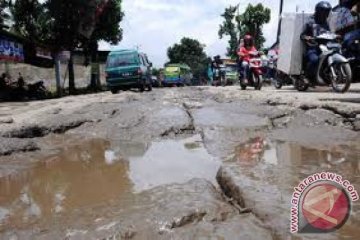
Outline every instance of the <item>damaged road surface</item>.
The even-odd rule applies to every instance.
[[[45,101],[13,104],[0,103],[0,239],[231,239],[355,239],[359,236],[360,204],[354,201],[347,223],[340,229],[328,234],[290,234],[291,198],[295,187],[306,177],[319,172],[334,172],[349,180],[356,189],[360,190],[360,138],[358,128],[360,124],[360,106],[354,101],[346,101],[345,95],[322,93],[275,92],[269,88],[261,92],[241,91],[236,87],[217,88],[201,87],[160,89],[148,93],[125,92],[115,95],[104,93]],[[360,97],[355,93],[349,93],[351,99]]]

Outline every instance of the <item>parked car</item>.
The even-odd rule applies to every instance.
[[[121,90],[128,90],[131,88],[138,88],[142,92],[146,89],[151,92],[152,88],[151,73],[152,63],[148,59],[147,55],[136,50],[117,50],[109,53],[106,66],[106,80],[107,86],[113,94],[117,93]]]

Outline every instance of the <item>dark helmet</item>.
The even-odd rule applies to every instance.
[[[316,3],[315,12],[315,19],[316,23],[321,24],[327,23],[326,22],[330,13],[332,9],[332,7],[330,3],[326,1],[322,1],[317,4]]]
[[[244,38],[244,46],[246,47],[250,47],[254,45],[253,41],[253,37],[250,35],[245,35]]]

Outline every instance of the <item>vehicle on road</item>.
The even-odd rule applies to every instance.
[[[352,71],[350,65],[349,59],[344,56],[342,52],[342,47],[339,41],[339,36],[324,28],[319,28],[314,34],[310,34],[312,27],[320,26],[315,24],[311,24],[313,20],[313,16],[309,14],[303,14],[296,13],[294,14],[285,14],[281,23],[281,29],[283,29],[280,36],[280,50],[277,65],[278,72],[286,74],[293,83],[294,87],[299,91],[305,91],[311,86],[331,86],[335,92],[344,93],[349,89],[352,79]],[[311,72],[309,70],[309,64],[305,61],[309,61],[308,49],[314,49],[318,58],[317,63]],[[310,82],[309,77],[313,74],[313,78]],[[308,30],[305,34],[304,30]],[[307,48],[306,54],[304,54]]]
[[[169,64],[165,66],[164,77],[163,85],[166,86],[176,86],[181,87],[187,85],[191,85],[191,83],[193,76],[191,69],[188,65],[184,64]]]
[[[316,70],[316,83],[312,84],[321,85],[331,85],[334,91],[339,93],[343,93],[347,91],[351,85],[352,79],[352,72],[349,60],[342,54],[341,45],[337,40],[337,35],[329,31],[311,39],[314,45],[318,47],[320,53],[318,66]],[[294,84],[295,88],[299,91],[306,91],[310,85],[308,78],[307,80],[303,74],[299,76],[291,76],[294,80]]]
[[[249,67],[248,77],[247,81],[243,78],[245,77],[240,77],[240,85],[242,90],[246,90],[247,87],[250,86],[255,88],[255,90],[261,90],[263,82],[262,60],[260,57],[260,53],[258,51],[254,51],[249,53],[250,56]]]
[[[293,79],[288,75],[277,69],[276,68],[276,73],[275,78],[273,78],[272,82],[273,86],[277,89],[281,89],[284,86],[288,86],[293,85]]]
[[[222,60],[224,61],[225,69],[225,84],[228,85],[233,85],[238,82],[239,77],[238,64],[233,60]]]
[[[152,77],[151,75],[152,85],[153,87],[157,88],[161,87],[161,82],[159,78],[158,77],[153,75]]]
[[[226,66],[223,64],[222,64],[215,68],[214,67],[213,74],[213,85],[216,86],[226,86]]]
[[[353,82],[359,81],[360,77],[360,39],[357,39],[351,43],[349,47],[344,46],[343,51],[344,51],[344,55],[349,58],[350,64],[352,70],[353,78]]]
[[[151,92],[152,88],[151,73],[152,63],[148,59],[147,55],[136,50],[118,50],[110,52],[107,59],[106,68],[106,80],[107,86],[112,93],[114,94],[119,92],[119,90],[128,90],[132,88],[138,88],[142,92],[146,89]]]
[[[276,89],[281,89],[283,84],[283,83],[281,79],[278,79],[277,62],[278,58],[278,54],[276,49],[270,49],[269,51],[268,49],[268,54],[266,56],[266,66],[264,66],[264,81],[273,84]]]
[[[333,8],[328,20],[331,31],[342,36],[343,40],[343,52],[346,57],[350,59],[350,63],[352,70],[353,78],[353,82],[359,81],[360,77],[360,17],[359,13],[360,9],[360,5],[359,1],[340,1],[340,4]],[[354,7],[357,3],[359,7]]]

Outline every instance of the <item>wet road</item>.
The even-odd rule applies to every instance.
[[[3,121],[0,126],[0,239],[290,239],[355,239],[359,236],[360,212],[359,201],[353,204],[348,222],[339,231],[321,235],[293,235],[289,234],[291,199],[293,189],[301,180],[314,173],[325,171],[340,174],[360,190],[360,137],[357,127],[360,122],[360,108],[356,102],[347,100],[360,98],[356,91],[347,96],[328,93],[299,93],[286,90],[281,94],[268,89],[260,93],[251,91],[242,92],[237,88],[183,88],[157,89],[150,93],[123,92],[116,96],[106,93],[39,102],[0,104],[1,118],[10,118],[14,121]]]

